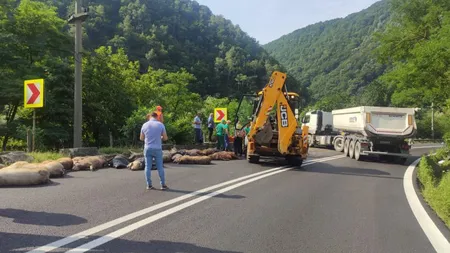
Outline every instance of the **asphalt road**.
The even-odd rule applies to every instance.
[[[75,172],[62,179],[55,179],[53,184],[41,187],[0,188],[0,252],[25,252],[63,239],[62,244],[51,252],[64,252],[72,248],[74,252],[102,252],[133,253],[162,252],[207,253],[264,252],[421,252],[434,252],[433,248],[414,217],[404,193],[402,180],[407,166],[378,162],[359,162],[346,158],[337,158],[341,153],[324,149],[310,149],[310,160],[327,158],[332,160],[307,164],[300,170],[283,169],[268,171],[280,166],[270,162],[262,165],[253,165],[243,161],[218,162],[209,166],[180,165],[166,164],[166,176],[170,191],[146,191],[143,171],[134,172],[126,170],[106,169],[95,172]],[[105,227],[107,222],[184,195],[184,200],[167,204],[159,209],[143,211],[141,216],[137,215]],[[259,176],[247,177],[254,182],[241,181],[208,191],[198,196],[193,195],[195,191],[227,181],[260,172]],[[80,239],[70,236],[95,227],[99,229]],[[429,152],[431,148],[419,148],[412,151],[415,156],[406,163],[412,162],[418,155]],[[159,186],[157,172],[152,171],[154,185]],[[213,192],[228,187],[229,191]]]

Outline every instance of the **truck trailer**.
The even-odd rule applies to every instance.
[[[417,132],[417,128],[415,120],[415,108],[379,107],[361,106],[331,111],[332,119],[332,127],[328,127],[329,131],[318,131],[310,133],[317,144],[322,145],[333,145],[336,151],[343,152],[352,159],[359,160],[366,156],[372,156],[381,157],[392,161],[397,160],[403,164],[410,155],[410,146],[406,139],[414,137]],[[306,116],[303,124],[310,125],[320,120],[319,113],[313,113]],[[322,126],[320,129],[326,130],[323,127],[323,117],[330,114],[322,113]]]

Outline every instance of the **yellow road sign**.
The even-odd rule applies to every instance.
[[[32,80],[25,80],[24,83],[24,107],[27,108],[38,108],[43,107],[44,93],[44,79],[34,79]]]
[[[221,122],[223,120],[227,120],[227,108],[215,108],[214,111],[214,122]]]

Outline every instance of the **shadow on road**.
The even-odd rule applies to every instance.
[[[235,199],[241,199],[245,198],[245,196],[239,195],[234,195],[220,194],[213,197],[216,197],[214,198],[220,197],[218,198]],[[194,193],[193,191],[179,190],[173,189],[169,189],[164,191],[169,192],[170,192],[186,194],[190,194],[195,195],[192,193]],[[202,193],[194,196],[202,196],[210,194],[212,192],[206,192],[204,193]]]
[[[143,253],[153,252],[164,253],[173,253],[177,252],[184,253],[241,253],[236,251],[227,251],[209,248],[189,243],[179,242],[175,242],[155,240],[151,240],[147,242],[136,242],[125,240],[119,239],[100,247],[96,252],[109,252],[120,253],[124,252]]]
[[[385,158],[369,157],[365,157],[359,162],[366,162],[382,164],[399,165],[404,166],[408,166],[413,162],[419,158],[421,157],[419,156],[410,156],[405,163],[401,163],[394,160],[390,160]],[[347,159],[350,159],[348,156]]]
[[[75,225],[86,223],[87,221],[86,219],[73,215],[68,214],[56,213],[39,212],[22,210],[16,209],[9,209],[0,209],[0,216],[13,219],[13,222],[16,223],[33,225],[50,226],[58,226],[56,227]]]
[[[400,164],[395,162],[390,162],[385,160],[381,160],[374,158],[366,158],[361,161],[356,161],[348,157],[342,158],[348,162],[344,164],[348,165],[350,166],[334,165],[331,163],[323,163],[322,166],[306,167],[294,168],[293,171],[305,172],[312,173],[319,173],[339,175],[356,176],[378,178],[394,179],[399,180],[403,180],[403,174],[406,169],[411,163],[421,157],[418,156],[411,156],[404,164]],[[366,168],[371,167],[373,168]]]
[[[285,166],[289,165],[285,158],[262,158],[261,159],[258,164],[259,166],[272,168],[280,166]]]
[[[329,166],[325,167],[324,165],[324,167],[320,167],[309,170],[305,168],[298,169],[298,171],[314,173],[322,173],[329,174],[344,175],[353,176],[372,177],[379,178],[394,179],[403,180],[403,177],[399,177],[393,176],[390,173],[383,171],[375,169],[353,168],[349,167],[345,167],[337,166],[339,167]]]
[[[167,253],[173,253],[177,252],[188,253],[242,253],[237,251],[228,251],[215,249],[201,246],[189,243],[155,240],[151,240],[147,242],[140,242],[121,239],[119,238],[93,249],[92,249],[87,252],[98,252],[121,253],[125,252],[130,253],[146,253],[150,252]],[[9,233],[0,232],[0,239],[2,243],[0,245],[0,252],[4,253],[9,252],[28,252],[31,248],[36,248],[61,239],[63,237],[34,235],[25,234]],[[76,243],[70,248],[74,248],[87,242],[85,239]],[[94,240],[99,237],[90,237],[89,240]],[[63,246],[64,251],[69,250]]]
[[[65,179],[75,178],[69,174],[74,173],[76,173],[76,171],[66,171],[63,177],[56,178],[54,179],[59,179],[57,180],[62,179],[60,180]],[[52,182],[54,182],[53,180]]]
[[[26,188],[30,189],[35,188],[43,188],[47,187],[56,186],[60,185],[60,183],[53,180],[52,181],[53,177],[49,182],[45,184],[35,185],[16,185],[0,186],[0,189],[4,188],[13,189],[22,189]],[[59,178],[54,178],[57,179],[61,179]]]

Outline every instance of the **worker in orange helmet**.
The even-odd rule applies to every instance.
[[[161,122],[162,124],[164,121],[162,109],[164,109],[160,106],[157,106],[156,108],[156,112],[158,116],[157,115],[157,120]]]

